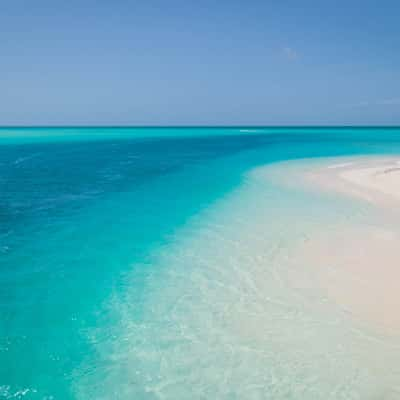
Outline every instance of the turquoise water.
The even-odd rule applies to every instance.
[[[246,320],[267,301],[262,297],[252,297],[246,284],[255,278],[249,272],[263,266],[268,269],[276,263],[276,253],[293,236],[302,234],[329,213],[323,201],[261,181],[252,171],[258,167],[281,160],[360,154],[400,154],[400,128],[247,128],[0,128],[0,398],[53,399],[87,399],[286,398],[359,398],[374,397],[376,386],[372,369],[360,370],[357,363],[368,365],[365,360],[349,357],[348,351],[357,339],[335,325],[317,324],[297,308],[300,303],[273,280],[262,290],[269,303],[285,305],[266,309],[269,321]],[[306,342],[315,336],[324,337],[314,349],[304,354]],[[293,222],[301,212],[311,208],[313,212],[297,226]],[[331,217],[353,211],[339,205]],[[246,323],[230,320],[228,316],[240,314]],[[337,355],[329,361],[322,353]],[[338,342],[345,348],[343,353],[337,351]],[[377,354],[387,354],[377,348]]]

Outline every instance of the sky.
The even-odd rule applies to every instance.
[[[341,0],[298,1],[224,0],[168,1],[136,0],[0,0],[0,125],[400,125],[400,0],[369,1]]]

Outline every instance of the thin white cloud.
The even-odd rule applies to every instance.
[[[283,53],[285,57],[291,60],[298,58],[298,54],[293,48],[289,47],[283,47],[282,49],[282,53]]]
[[[345,107],[352,108],[361,108],[373,106],[395,106],[400,105],[400,97],[398,98],[391,98],[383,99],[372,101],[362,101],[355,103],[349,104]]]
[[[392,98],[390,99],[386,99],[382,100],[379,104],[384,105],[400,105],[400,98]]]

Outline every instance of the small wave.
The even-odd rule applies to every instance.
[[[37,157],[41,154],[40,153],[36,153],[28,156],[22,157],[17,158],[13,163],[14,165],[18,165],[33,158]]]
[[[108,174],[104,175],[104,178],[109,181],[115,181],[120,180],[122,179],[122,175],[117,173],[118,174]]]
[[[254,129],[240,129],[240,132],[243,133],[257,133],[262,132],[262,130]]]
[[[1,246],[0,248],[0,252],[3,253],[7,253],[9,250],[9,246]]]
[[[24,388],[13,391],[9,385],[4,385],[0,386],[0,398],[9,399],[19,399],[26,396],[29,393],[37,393],[36,389]]]
[[[57,197],[52,197],[42,200],[38,205],[40,210],[49,209],[60,204],[69,202],[89,200],[92,199],[102,192],[100,191],[88,191],[83,193],[77,194],[63,194]]]

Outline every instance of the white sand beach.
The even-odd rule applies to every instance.
[[[399,250],[400,240],[400,158],[387,158],[366,157],[309,167],[301,172],[303,185],[311,184],[313,189],[321,190],[352,197],[359,200],[362,208],[362,202],[368,202],[376,207],[370,208],[383,218],[374,218],[371,223],[360,226],[353,223],[339,224],[333,229],[327,229],[314,233],[294,250],[293,259],[300,260],[302,265],[307,267],[293,269],[291,279],[293,285],[303,282],[314,285],[344,310],[357,320],[368,323],[380,332],[400,335],[400,254]]]
[[[347,162],[330,164],[325,168],[317,168],[306,174],[306,179],[316,184],[321,188],[329,189],[346,194],[359,197],[372,203],[384,205],[388,207],[395,207],[400,205],[400,158],[374,158],[362,158]]]

